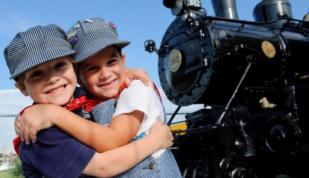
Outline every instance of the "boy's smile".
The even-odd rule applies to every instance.
[[[55,94],[59,94],[59,93],[64,91],[66,89],[67,85],[68,84],[61,84],[57,86],[53,86],[50,88],[46,89],[46,93],[45,91],[46,94],[52,94],[50,95]]]
[[[77,81],[72,64],[69,57],[65,57],[56,59],[33,68],[26,72],[25,73],[23,83],[24,86],[18,86],[25,95],[29,95],[33,100],[34,102],[44,104],[49,104],[64,105],[68,103],[72,99],[73,93],[76,87]]]
[[[84,62],[80,66],[80,77],[83,84],[91,94],[101,99],[112,98],[118,95],[119,89],[123,81],[124,63],[124,56],[121,56],[120,52],[114,47],[108,47],[99,53],[89,58]]]
[[[119,83],[119,79],[117,79],[113,80],[104,82],[103,81],[97,85],[99,86],[97,87],[103,88],[107,88],[112,87],[115,83],[116,85],[118,81]]]

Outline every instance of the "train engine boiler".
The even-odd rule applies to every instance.
[[[294,19],[292,15],[290,2],[286,0],[264,0],[257,4],[254,10],[255,21],[239,20],[236,8],[236,2],[232,0],[212,0],[216,16],[208,16],[206,10],[202,8],[200,0],[163,0],[164,5],[171,9],[176,18],[166,30],[159,48],[157,49],[153,40],[145,41],[145,49],[150,52],[156,51],[158,55],[159,76],[163,89],[169,100],[180,107],[195,104],[203,104],[205,108],[186,115],[186,121],[187,129],[175,131],[176,144],[177,148],[174,152],[184,177],[235,178],[301,177],[309,177],[309,127],[309,57],[303,53],[309,52],[309,23],[306,14],[302,20]]]

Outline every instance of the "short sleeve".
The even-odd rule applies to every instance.
[[[139,80],[135,80],[133,81],[132,81],[128,88],[124,89],[121,93],[118,100],[115,111],[114,116],[120,115],[121,114],[130,113],[134,111],[140,111],[144,113],[144,116],[142,124],[139,130],[138,134],[142,133],[143,131],[147,131],[153,124],[156,120],[160,119],[164,120],[164,115],[163,108],[162,104],[158,95],[153,88],[145,85],[140,81]]]
[[[119,97],[114,116],[125,113],[129,113],[135,111],[133,110],[138,110],[146,114],[148,113],[149,109],[150,102],[149,101],[150,95],[150,91],[151,89],[147,87],[139,81],[133,81],[129,86],[128,88],[124,89],[121,93]]]
[[[82,144],[68,135],[65,134],[56,128],[50,128],[40,132],[36,143],[28,145],[22,143],[21,148],[20,157],[22,164],[23,173],[25,177],[35,177],[39,172],[46,177],[78,177],[82,172],[85,168],[93,156],[95,152],[94,150]]]

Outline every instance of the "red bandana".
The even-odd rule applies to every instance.
[[[69,103],[65,106],[66,109],[70,111],[73,111],[78,109],[82,109],[86,111],[86,112],[90,112],[94,106],[101,102],[101,100],[97,99],[93,98],[95,99],[87,99],[86,96],[82,96],[78,98],[75,98]]]

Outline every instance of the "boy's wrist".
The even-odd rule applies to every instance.
[[[49,117],[49,119],[52,125],[58,125],[58,124],[64,116],[64,114],[61,109],[57,109],[60,107],[56,105],[51,105],[49,106],[50,108],[50,112],[48,112],[53,114],[51,115],[53,116]]]
[[[155,135],[151,134],[146,137],[144,138],[149,139],[149,143],[151,144],[154,149],[155,147],[155,150],[160,150],[161,148],[161,142]]]

